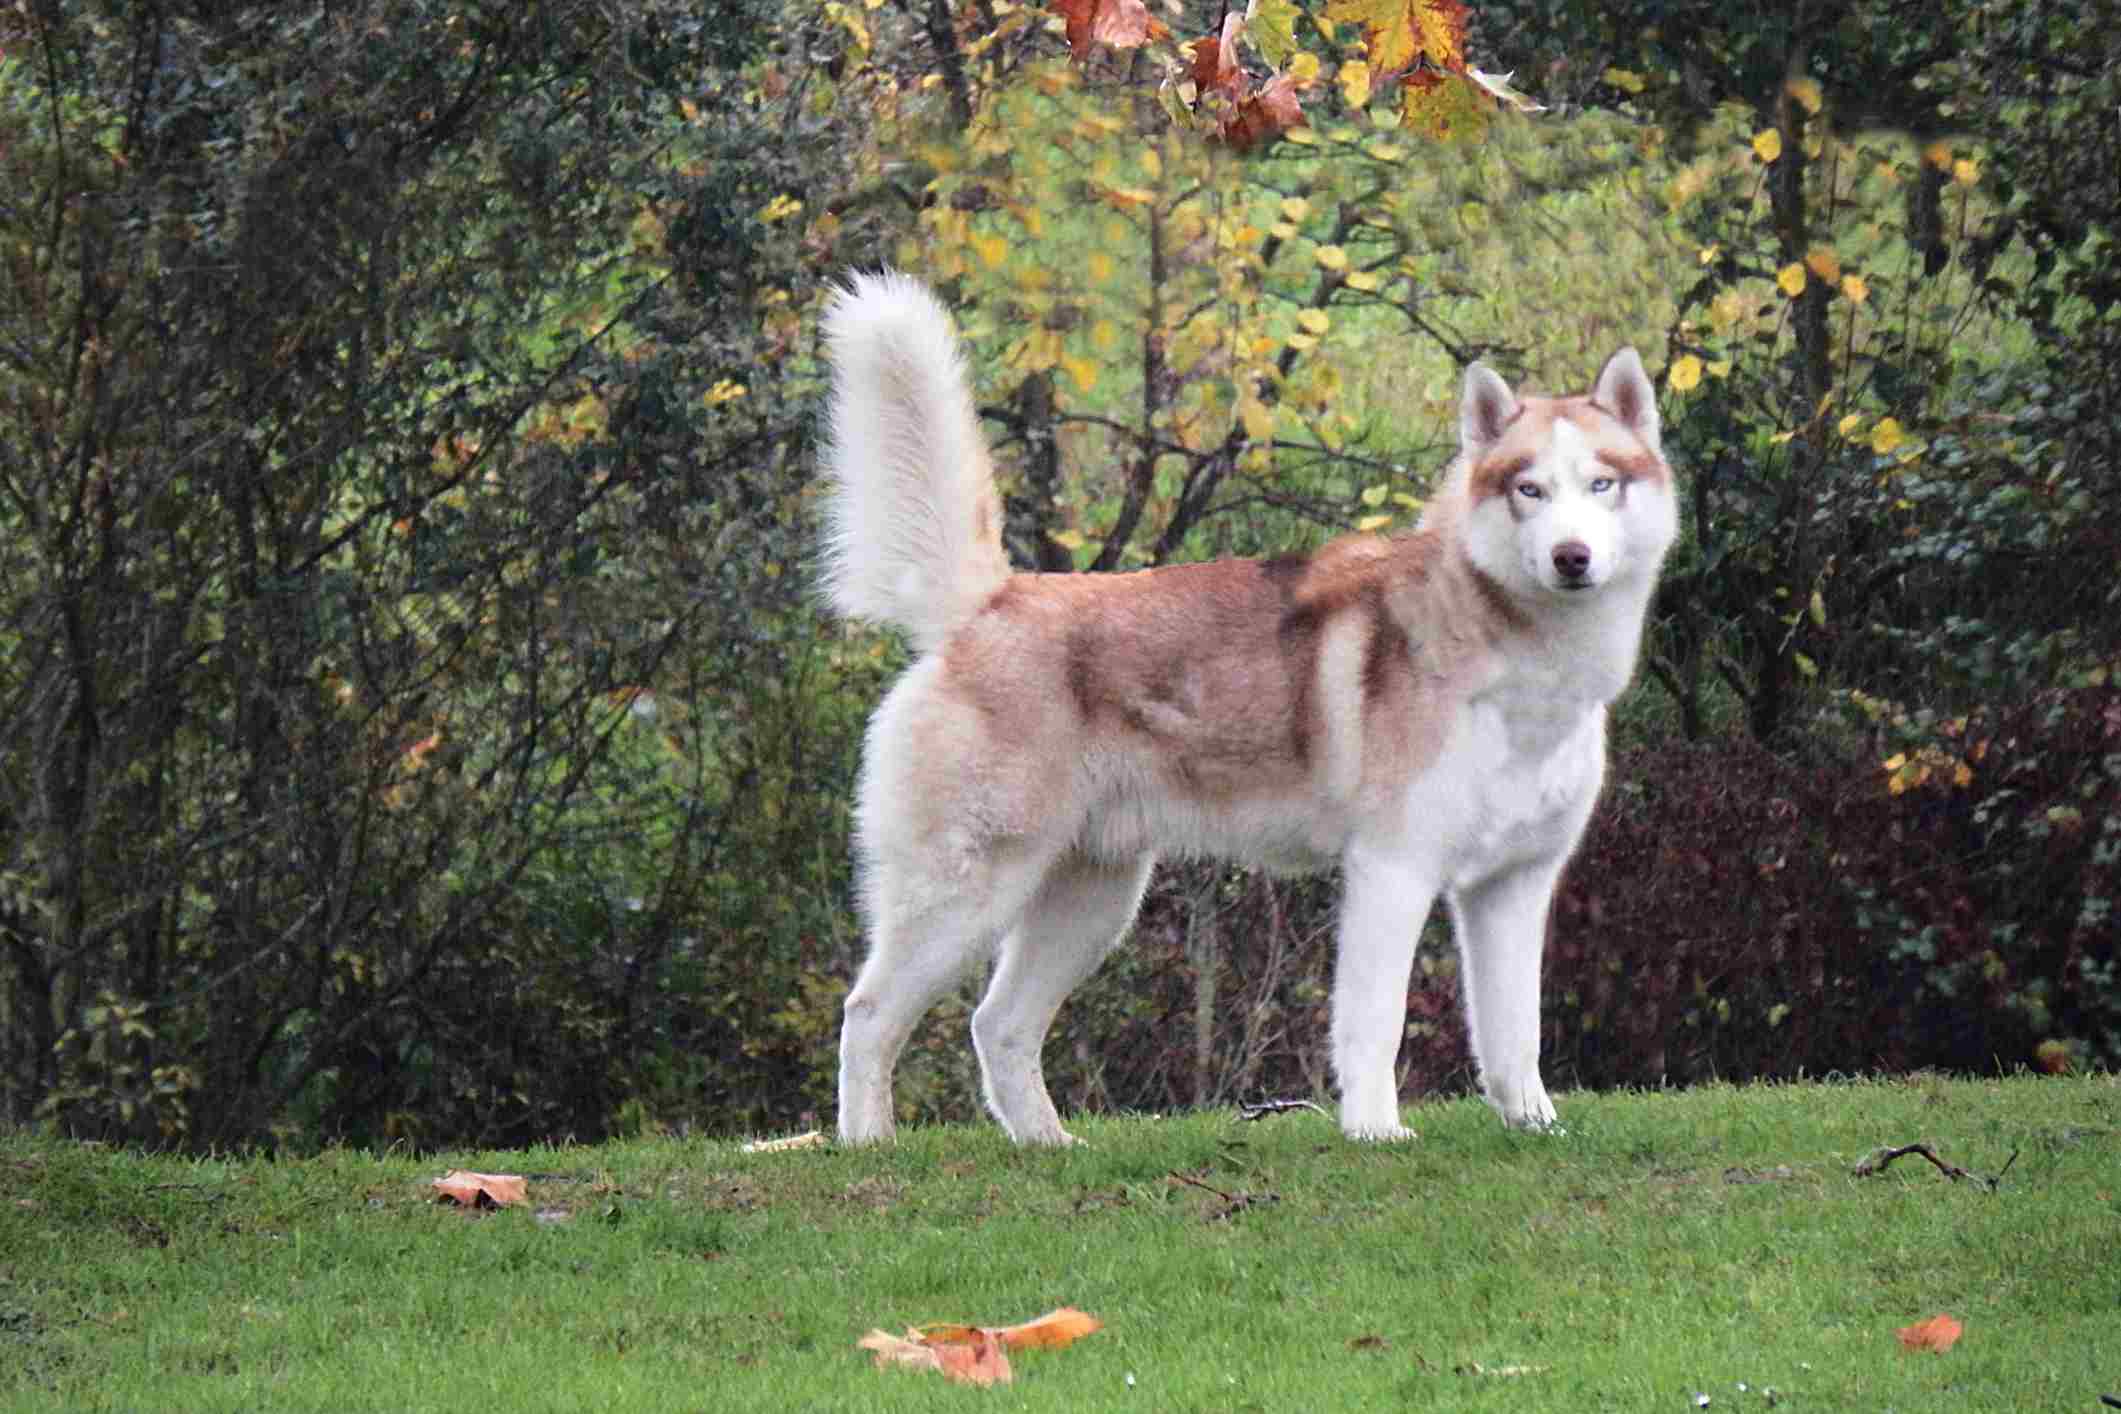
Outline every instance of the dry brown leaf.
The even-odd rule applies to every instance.
[[[1230,13],[1225,16],[1220,36],[1210,35],[1194,40],[1188,47],[1193,57],[1192,77],[1201,93],[1222,89],[1235,96],[1245,85],[1245,76],[1238,59],[1236,42],[1245,22],[1243,13]]]
[[[877,1367],[891,1365],[934,1370],[955,1381],[983,1386],[1010,1382],[1012,1375],[1007,1355],[1009,1349],[1060,1349],[1102,1328],[1101,1320],[1072,1307],[1061,1307],[1031,1321],[1000,1328],[938,1323],[909,1328],[904,1339],[874,1328],[856,1344],[872,1352]]]
[[[1958,1341],[1963,1332],[1963,1325],[1948,1313],[1941,1313],[1926,1320],[1900,1329],[1896,1333],[1903,1346],[1910,1350],[1924,1350],[1940,1353],[1947,1351]]]
[[[1144,0],[1053,0],[1052,8],[1063,18],[1073,57],[1078,63],[1087,59],[1094,44],[1102,43],[1116,49],[1133,49],[1165,37],[1170,31],[1150,15]]]
[[[527,1182],[522,1176],[487,1174],[462,1170],[452,1170],[443,1177],[432,1182],[440,1197],[468,1207],[496,1207],[527,1204]]]
[[[991,1332],[982,1331],[980,1340],[973,1344],[953,1344],[936,1347],[943,1375],[952,1380],[984,1387],[1012,1381],[1012,1374],[1006,1354]]]
[[[1217,134],[1238,152],[1246,151],[1307,122],[1299,94],[1305,83],[1288,75],[1278,75],[1270,80],[1255,93],[1243,97]]]
[[[1005,1353],[993,1333],[975,1328],[970,1328],[975,1338],[972,1342],[929,1343],[919,1330],[909,1330],[907,1338],[894,1337],[879,1329],[873,1329],[856,1344],[871,1351],[877,1368],[895,1365],[915,1369],[933,1370],[954,1381],[982,1386],[1011,1382],[1012,1373]]]

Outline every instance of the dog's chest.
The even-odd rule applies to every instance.
[[[1461,709],[1445,748],[1429,770],[1410,784],[1404,814],[1406,830],[1426,847],[1446,885],[1463,884],[1519,862],[1571,849],[1602,781],[1604,765],[1604,708],[1580,702],[1559,706],[1491,699],[1469,703]]]

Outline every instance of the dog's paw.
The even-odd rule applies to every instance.
[[[1382,1126],[1364,1126],[1344,1128],[1344,1134],[1352,1141],[1363,1143],[1402,1143],[1420,1139],[1418,1132],[1403,1125],[1394,1123]]]
[[[1536,1079],[1528,1085],[1494,1085],[1483,1095],[1488,1105],[1498,1114],[1507,1129],[1558,1134],[1563,1132],[1551,1099]]]
[[[1012,1140],[1017,1146],[1025,1148],[1047,1148],[1060,1149],[1084,1147],[1086,1143],[1057,1125],[1049,1129],[1030,1130],[1019,1134],[1012,1134]]]

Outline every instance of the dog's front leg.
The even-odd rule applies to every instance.
[[[1351,848],[1344,860],[1344,892],[1340,917],[1333,1000],[1332,1039],[1334,1068],[1341,1091],[1341,1125],[1348,1137],[1364,1140],[1400,1140],[1416,1137],[1401,1121],[1395,1064],[1405,1025],[1407,992],[1420,931],[1436,894],[1436,882],[1404,859]]]
[[[1550,901],[1566,857],[1558,856],[1509,870],[1456,893],[1451,900],[1461,950],[1471,1043],[1487,1101],[1512,1128],[1555,1129],[1557,1115],[1539,1074],[1538,1059],[1541,1013],[1541,966]]]

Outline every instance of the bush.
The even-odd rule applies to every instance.
[[[1547,1065],[1564,1083],[1603,1086],[1928,1067],[1981,1073],[2058,1055],[2039,1043],[2057,1040],[2080,1061],[2121,1059],[2121,997],[2112,986],[2110,903],[2121,886],[2121,693],[2101,685],[2045,693],[2025,705],[1989,715],[1897,727],[1899,750],[1874,758],[1794,762],[1741,739],[1637,750],[1615,760],[1614,786],[1563,888],[1547,964]]]

